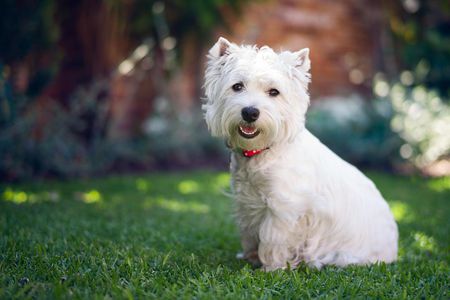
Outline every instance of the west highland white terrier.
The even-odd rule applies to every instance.
[[[235,214],[240,231],[243,250],[240,256],[268,271],[287,267],[294,268],[301,262],[320,268],[324,265],[345,266],[351,264],[389,263],[395,261],[397,256],[398,231],[397,226],[387,204],[373,183],[357,169],[340,158],[324,145],[305,128],[305,114],[309,104],[308,85],[310,81],[310,68],[309,49],[292,52],[287,51],[276,53],[269,47],[239,46],[221,37],[209,51],[205,80],[206,99],[203,108],[207,125],[212,135],[224,138],[232,151],[231,158],[232,191],[235,199]]]

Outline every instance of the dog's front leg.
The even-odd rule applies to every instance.
[[[241,229],[241,243],[243,251],[237,254],[237,258],[239,259],[243,259],[247,261],[256,267],[260,267],[261,263],[258,256],[258,238],[257,234],[254,233],[254,230],[245,229]]]
[[[282,219],[269,211],[265,219],[260,226],[259,235],[260,242],[258,249],[258,255],[263,265],[263,269],[266,271],[270,271],[278,269],[285,269],[291,261],[295,258],[296,254],[292,250],[292,246],[289,241],[294,224],[291,224],[285,220]]]

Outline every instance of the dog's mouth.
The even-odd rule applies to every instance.
[[[240,124],[238,127],[238,133],[243,137],[247,139],[250,139],[255,137],[260,134],[260,130],[253,126],[248,124]]]

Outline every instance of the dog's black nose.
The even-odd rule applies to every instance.
[[[256,121],[258,118],[260,113],[258,109],[254,107],[244,107],[241,112],[242,116],[242,118],[246,121],[250,123]]]

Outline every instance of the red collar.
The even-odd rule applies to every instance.
[[[250,158],[261,153],[263,151],[268,149],[270,148],[264,148],[266,149],[262,149],[248,150],[242,149],[242,153],[244,157]]]

